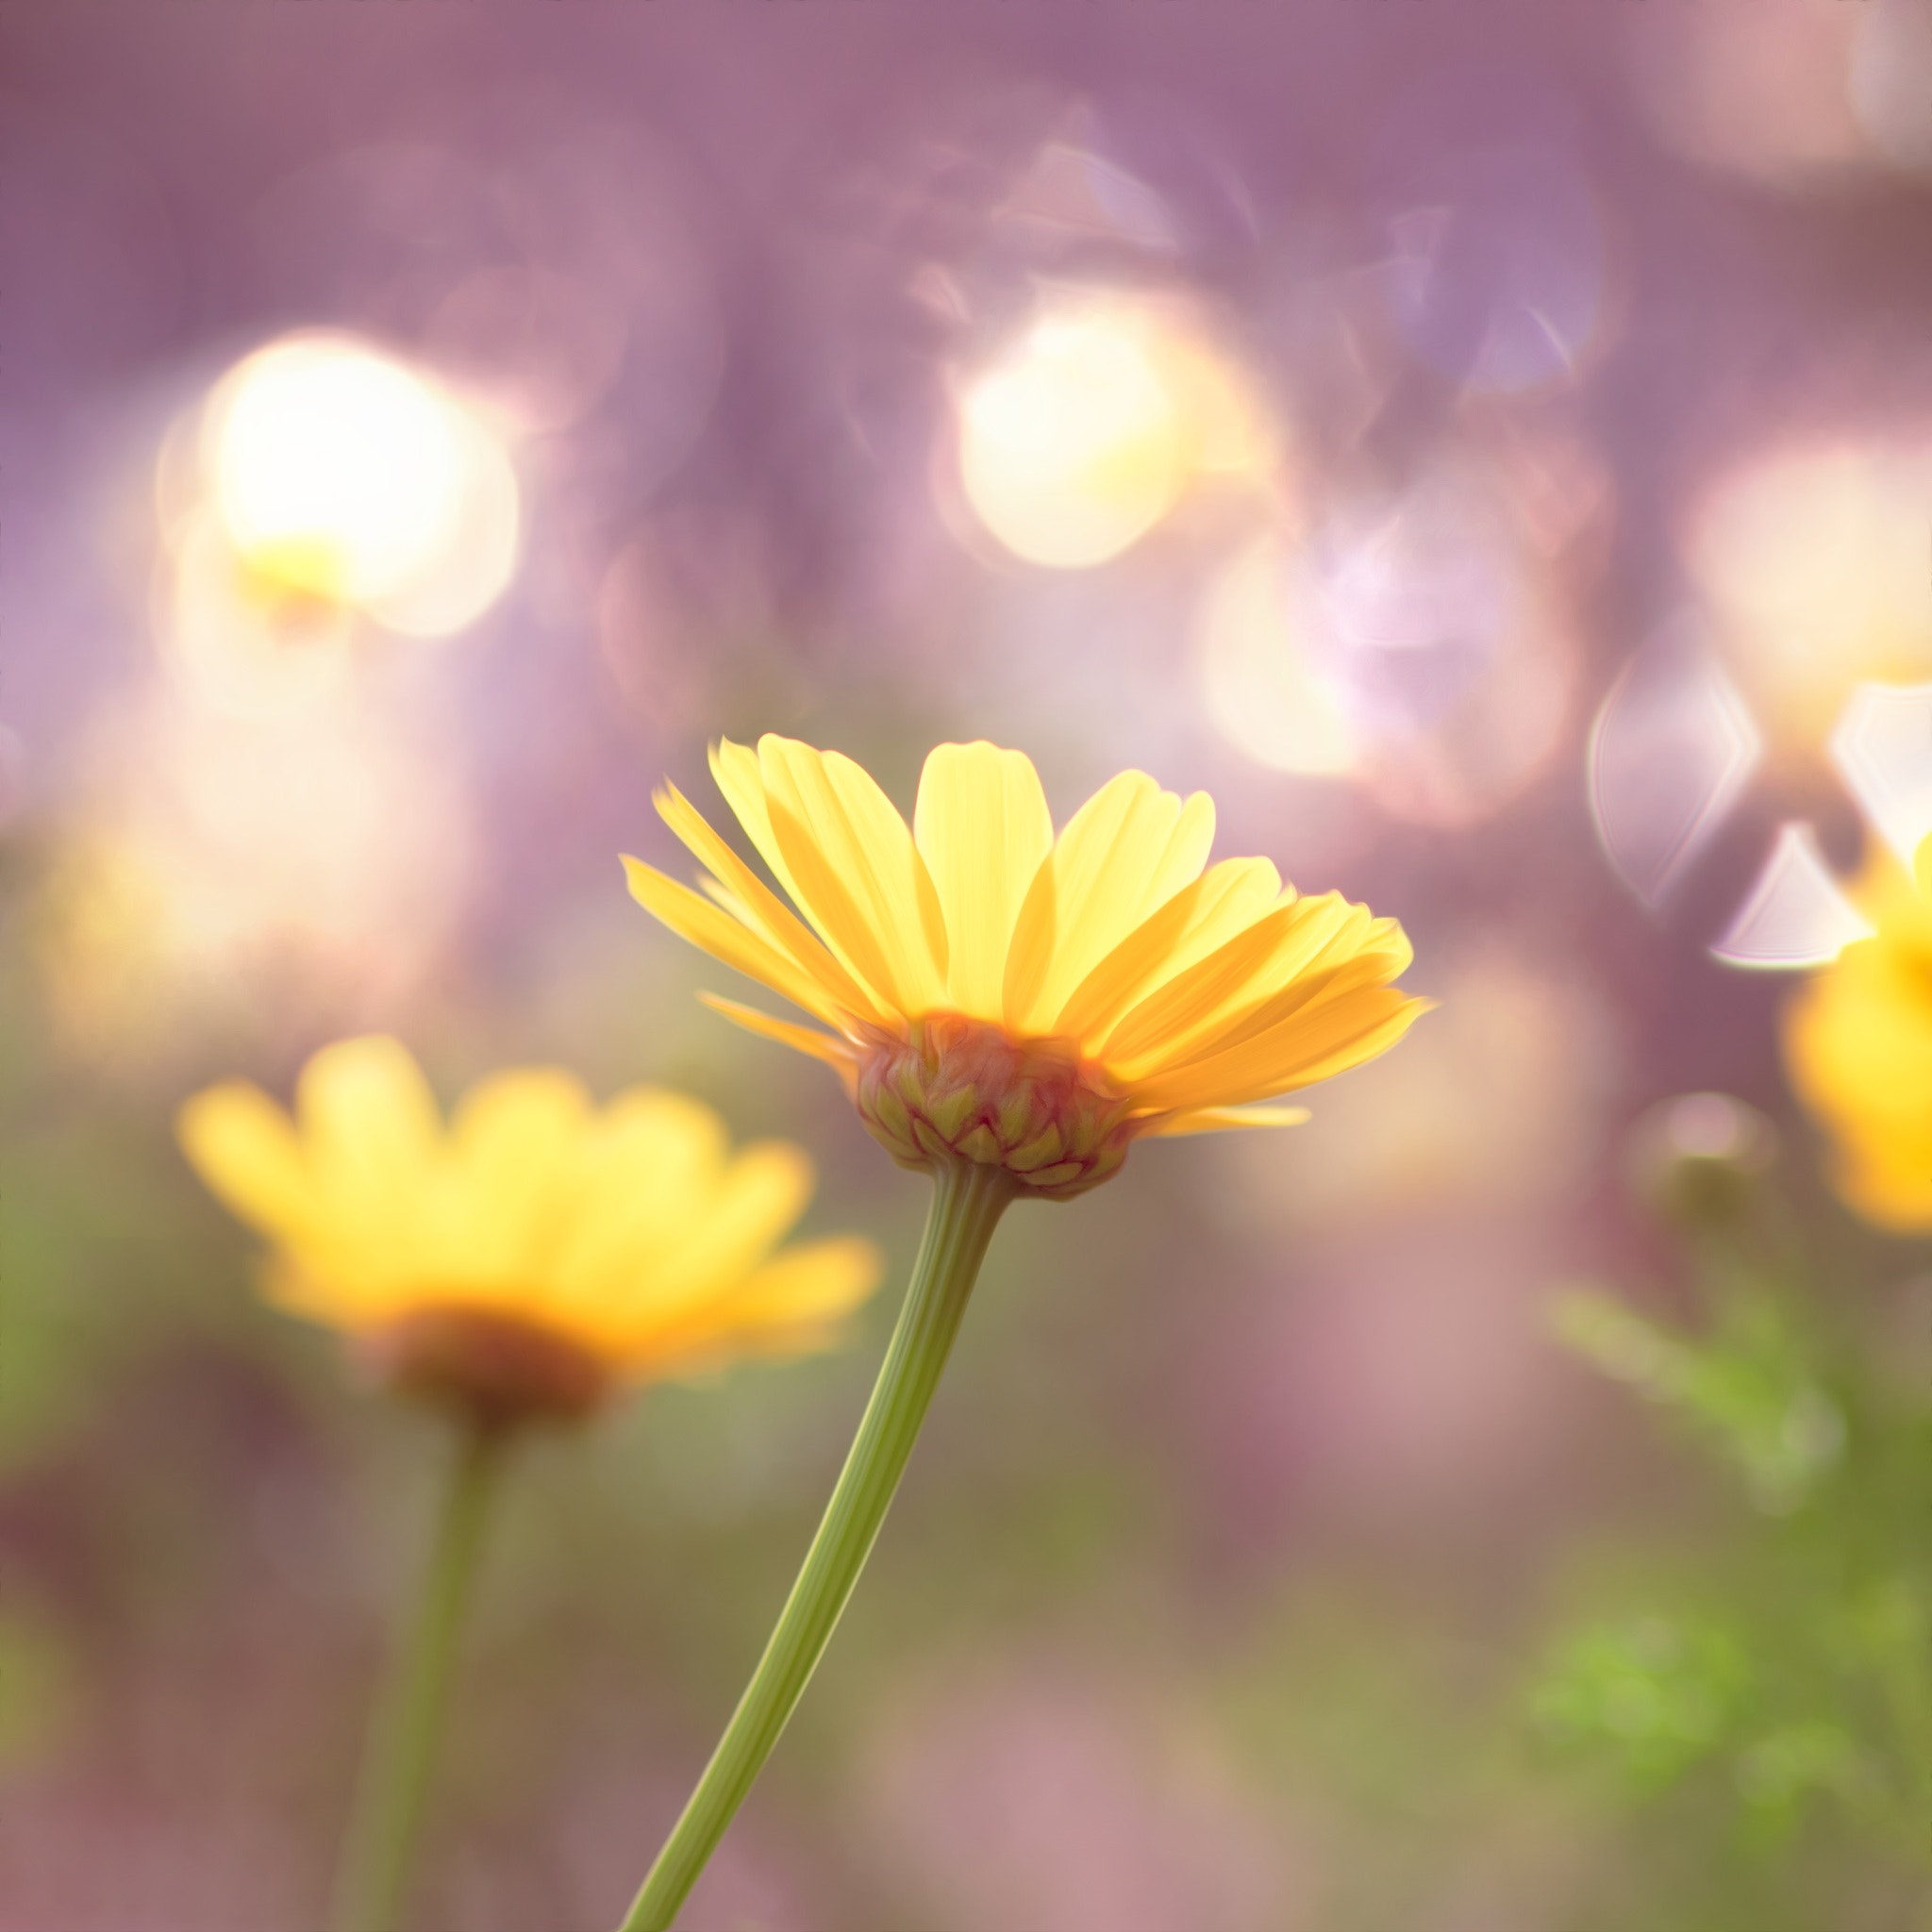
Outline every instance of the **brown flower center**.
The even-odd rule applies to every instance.
[[[423,1307],[358,1338],[358,1353],[378,1380],[402,1392],[459,1410],[477,1426],[494,1430],[529,1421],[575,1421],[594,1410],[612,1388],[609,1367],[591,1350],[542,1324],[491,1307],[454,1303]]]
[[[866,1125],[903,1166],[924,1170],[944,1158],[1005,1167],[1021,1188],[1043,1198],[1068,1198],[1108,1178],[1122,1165],[1137,1126],[1128,1117],[1131,1101],[1108,1092],[1097,1072],[1085,1064],[1071,1042],[1054,1040],[1015,1041],[995,1024],[950,1014],[934,1014],[913,1021],[907,1040],[880,1037],[858,1063],[854,1098]]]

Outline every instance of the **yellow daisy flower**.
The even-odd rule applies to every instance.
[[[925,760],[911,826],[851,758],[768,734],[755,750],[724,741],[710,755],[717,785],[792,906],[773,892],[673,786],[656,794],[658,812],[707,869],[699,893],[634,858],[625,859],[633,894],[667,925],[800,1007],[831,1031],[805,1027],[721,999],[709,1002],[739,1024],[828,1061],[841,1074],[869,1128],[903,1164],[924,1168],[950,1157],[1003,1167],[1020,1191],[1053,1199],[1078,1193],[1117,1171],[1135,1138],[1301,1120],[1299,1110],[1250,1108],[1371,1059],[1397,1041],[1426,1005],[1391,986],[1412,958],[1400,926],[1334,894],[1302,897],[1260,857],[1208,864],[1215,810],[1206,792],[1183,800],[1133,770],[1107,783],[1056,836],[1038,774],[1025,756],[983,742],[940,745]]]
[[[247,1081],[219,1084],[188,1100],[177,1120],[180,1144],[212,1191],[273,1244],[265,1290],[283,1307],[345,1332],[367,1361],[403,1388],[449,1399],[487,1421],[587,1412],[622,1382],[699,1372],[742,1355],[790,1353],[820,1346],[877,1283],[881,1260],[869,1241],[843,1237],[777,1247],[807,1207],[816,1180],[810,1160],[792,1143],[768,1141],[733,1153],[724,1122],[699,1101],[663,1090],[635,1088],[598,1109],[574,1076],[550,1068],[501,1071],[472,1088],[445,1124],[418,1064],[395,1040],[376,1036],[328,1045],[301,1073],[294,1118]]]
[[[1849,1207],[1874,1224],[1902,1233],[1932,1229],[1932,838],[1918,847],[1912,877],[1882,855],[1867,871],[1853,894],[1876,928],[1874,936],[1847,944],[1835,962],[1811,976],[1786,1009],[1782,1031],[1787,1067],[1796,1092],[1836,1141],[1833,1183]]]
[[[826,1031],[712,999],[738,1023],[825,1060],[839,1072],[869,1128],[902,1164],[930,1172],[936,1187],[926,1231],[886,1360],[820,1528],[758,1666],[702,1777],[636,1895],[621,1932],[666,1932],[751,1787],[816,1666],[872,1546],[921,1426],[999,1218],[1013,1199],[1074,1196],[1114,1174],[1136,1138],[1286,1122],[1299,1112],[1251,1107],[1366,1061],[1396,1041],[1425,1006],[1391,986],[1412,957],[1401,927],[1333,894],[1301,898],[1262,858],[1208,863],[1215,813],[1205,793],[1182,801],[1136,771],[1113,778],[1056,835],[1036,771],[1024,756],[983,743],[940,745],[925,761],[910,827],[862,768],[844,757],[769,735],[754,750],[724,741],[710,759],[721,791],[791,905],[768,887],[674,788],[657,794],[658,811],[707,869],[701,893],[627,858],[632,892],[666,924],[807,1010]]]

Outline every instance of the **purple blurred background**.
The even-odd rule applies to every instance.
[[[693,1929],[1119,1932],[1584,1927],[1624,1847],[1612,1827],[1491,1746],[1513,1672],[1599,1525],[1673,1515],[1665,1466],[1545,1335],[1552,1287],[1665,1267],[1624,1187],[1627,1125],[1661,1095],[1723,1088],[1787,1120],[1772,1024],[1785,978],[1841,941],[1861,841],[1916,835],[1932,673],[1931,26],[1902,0],[1526,6],[1505,0],[478,5],[292,0],[0,14],[0,829],[8,940],[0,1012],[0,1928],[301,1932],[316,1924],[367,1684],[434,1473],[434,1431],[346,1384],[329,1344],[253,1303],[246,1241],[197,1192],[168,1135],[181,1095],[233,1072],[278,1089],[328,1039],[396,1031],[449,1094],[489,1066],[535,1060],[693,1090],[748,1134],[794,1134],[825,1170],[812,1226],[875,1228],[903,1275],[923,1205],[817,1070],[729,1031],[691,995],[737,989],[627,902],[617,853],[675,862],[648,792],[667,774],[710,809],[707,738],[777,730],[860,757],[905,808],[930,743],[983,735],[1033,755],[1059,817],[1125,765],[1217,798],[1218,843],[1402,917],[1441,1011],[1289,1134],[1142,1149],[1116,1189],[1013,1217],[874,1569],[798,1723],[689,1914]],[[590,1928],[616,1918],[736,1691],[828,1484],[890,1317],[890,1291],[848,1355],[646,1395],[592,1434],[531,1451],[487,1576],[420,1905],[425,1928]],[[1854,1250],[1800,1159],[1792,1187]]]

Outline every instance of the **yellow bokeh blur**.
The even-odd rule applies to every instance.
[[[983,525],[1009,551],[1029,562],[1064,570],[1092,567],[1121,554],[1166,518],[1196,475],[1265,475],[1272,465],[1274,439],[1261,410],[1239,374],[1192,331],[1147,304],[1091,300],[1050,308],[999,358],[966,383],[958,409],[958,473],[967,501]]]
[[[206,398],[189,455],[173,446],[162,457],[163,516],[172,542],[171,573],[157,609],[168,656],[203,691],[242,709],[310,694],[329,679],[328,662],[363,622],[404,636],[446,637],[473,624],[502,595],[515,568],[522,511],[508,451],[488,423],[430,375],[353,336],[314,331],[283,338],[247,356],[225,374]]]
[[[1866,680],[1912,681],[1932,673],[1932,624],[1927,615],[1928,555],[1924,506],[1932,497],[1932,449],[1923,444],[1848,441],[1775,450],[1740,464],[1721,478],[1692,512],[1686,541],[1689,561],[1713,616],[1728,661],[1774,741],[1814,752],[1824,745],[1854,687]]]
[[[1291,635],[1290,575],[1291,554],[1275,538],[1263,536],[1240,554],[1208,590],[1197,626],[1206,703],[1217,725],[1242,752],[1269,768],[1314,775],[1345,776],[1357,770],[1362,749],[1335,692],[1307,661],[1303,641]]]
[[[460,458],[455,415],[421,378],[388,358],[343,340],[311,336],[279,343],[250,356],[223,385],[210,408],[206,430],[208,463],[224,524],[240,556],[313,593],[371,602],[404,590],[451,540],[458,504]]]

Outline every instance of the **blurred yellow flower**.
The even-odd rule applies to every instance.
[[[1854,898],[1877,927],[1874,937],[1855,941],[1807,981],[1786,1010],[1783,1028],[1784,1058],[1795,1091],[1836,1141],[1833,1183],[1846,1203],[1871,1222],[1901,1232],[1932,1228],[1932,837],[1918,847],[1912,878],[1881,852],[1854,891]]]
[[[502,1071],[471,1089],[445,1125],[421,1070],[397,1041],[373,1036],[323,1048],[301,1073],[294,1119],[250,1082],[224,1082],[188,1100],[176,1124],[182,1147],[212,1191],[274,1244],[265,1291],[285,1308],[346,1332],[370,1362],[400,1386],[452,1401],[488,1421],[587,1412],[622,1381],[701,1372],[743,1355],[795,1353],[822,1345],[878,1281],[880,1257],[868,1241],[840,1237],[777,1249],[812,1195],[814,1169],[796,1145],[770,1141],[732,1152],[724,1122],[700,1102],[665,1090],[631,1089],[598,1110],[573,1075],[549,1068]]]
[[[837,1068],[872,1132],[908,1167],[954,1158],[1004,1168],[1022,1191],[1059,1198],[1091,1187],[1119,1168],[1134,1138],[1299,1120],[1299,1111],[1241,1108],[1347,1070],[1391,1046],[1427,1004],[1391,987],[1412,956],[1400,926],[1334,894],[1300,897],[1265,858],[1208,863],[1215,809],[1205,792],[1182,800],[1132,770],[1108,782],[1056,837],[1038,774],[1025,756],[984,743],[941,745],[926,758],[911,827],[852,759],[768,734],[754,750],[725,741],[712,751],[711,771],[741,825],[808,925],[769,890],[674,787],[657,794],[659,813],[708,869],[702,895],[630,858],[625,860],[634,895],[668,925],[834,1028],[824,1033],[717,999],[710,1003],[743,1025],[823,1058]]]

